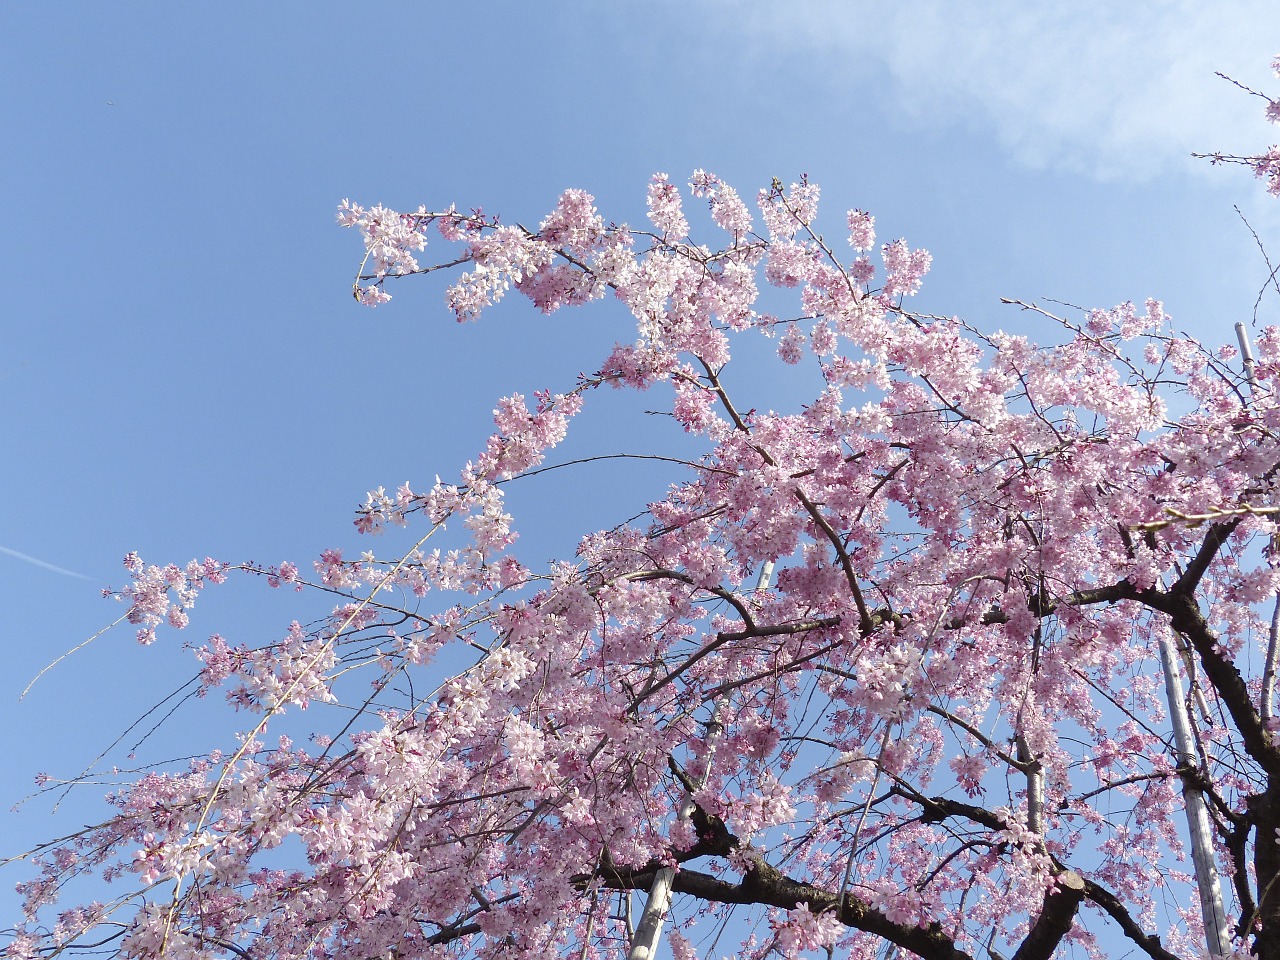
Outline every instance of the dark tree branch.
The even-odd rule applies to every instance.
[[[1073,871],[1065,871],[1057,876],[1052,887],[1046,892],[1042,912],[1010,960],[1049,960],[1057,946],[1070,930],[1079,906],[1085,895],[1085,882],[1081,876]]]
[[[464,937],[480,933],[482,929],[478,923],[471,922],[465,924],[445,927],[435,934],[427,938],[426,942],[431,945],[442,945]]]
[[[898,924],[849,892],[841,899],[839,894],[792,878],[773,866],[731,832],[723,821],[695,806],[692,818],[698,839],[693,848],[675,856],[681,864],[701,856],[724,856],[745,851],[752,865],[741,881],[735,883],[683,867],[674,877],[672,889],[709,902],[769,905],[791,910],[803,904],[814,913],[834,912],[843,924],[880,937],[928,960],[972,960],[936,922],[925,927]],[[1086,894],[1086,883],[1080,875],[1059,865],[1054,884],[1046,894],[1042,911],[1011,960],[1048,960],[1071,927],[1078,908]],[[993,829],[1004,829],[1006,825],[996,814],[979,807],[938,798],[912,797],[926,806],[925,822],[936,822],[949,815],[960,815]],[[612,889],[647,889],[661,864],[653,862],[638,870],[627,870],[604,864],[594,876]],[[584,884],[593,878],[583,877],[578,880]]]
[[[672,890],[704,901],[731,904],[760,904],[792,910],[804,903],[812,913],[836,912],[842,923],[880,937],[928,960],[973,960],[971,955],[959,949],[936,922],[925,927],[894,923],[883,914],[850,894],[845,894],[843,905],[838,905],[838,894],[793,879],[762,861],[758,861],[740,882],[732,883],[695,870],[681,869],[673,879]],[[654,870],[636,872],[612,871],[599,877],[606,887],[624,890],[647,889],[653,879]]]
[[[1086,879],[1084,896],[1110,916],[1132,942],[1155,960],[1182,960],[1178,957],[1163,948],[1159,936],[1146,934],[1129,913],[1119,899],[1109,891]]]
[[[1077,591],[1056,600],[1049,599],[1042,594],[1028,596],[1028,607],[1037,617],[1044,618],[1053,615],[1060,606],[1082,607],[1103,603],[1110,603],[1125,599],[1137,599],[1137,591],[1126,580],[1110,585]],[[997,608],[989,610],[982,615],[979,622],[983,625],[1008,623],[1008,614]],[[956,630],[968,626],[968,617],[955,617],[943,624],[945,629]]]
[[[1236,895],[1240,917],[1251,917],[1257,910],[1250,883],[1249,872],[1247,868],[1249,860],[1248,850],[1249,824],[1245,821],[1224,834],[1224,843],[1233,860],[1232,881]]]
[[[1280,753],[1254,705],[1244,678],[1219,645],[1217,638],[1205,620],[1193,596],[1179,591],[1176,585],[1173,591],[1165,593],[1152,589],[1141,591],[1137,598],[1150,608],[1168,614],[1173,629],[1187,639],[1195,650],[1206,676],[1237,727],[1246,750],[1270,776],[1280,776]],[[1189,570],[1179,579],[1178,584],[1188,582]]]
[[[1242,518],[1237,516],[1230,519],[1215,523],[1210,527],[1200,548],[1185,570],[1171,589],[1170,594],[1190,597],[1207,571],[1210,564],[1230,535],[1239,524]]]
[[[838,894],[792,878],[765,861],[762,856],[730,831],[723,820],[695,806],[692,819],[698,839],[694,847],[675,856],[677,862],[683,863],[701,856],[727,857],[735,853],[745,853],[752,866],[740,882],[734,883],[698,871],[682,868],[674,876],[672,890],[709,902],[733,904],[758,904],[793,909],[805,903],[813,914],[835,912],[843,924],[878,936],[928,960],[973,960],[935,923],[922,927],[912,924],[898,924],[850,893],[845,894],[842,903]],[[635,871],[604,863],[592,874],[576,878],[576,882],[585,885],[595,880],[612,889],[627,890],[648,889],[662,864],[654,861]]]
[[[1146,934],[1118,898],[1108,890],[1087,879],[1082,878],[1083,897],[1099,907],[1113,919],[1129,939],[1155,960],[1181,960],[1164,949],[1158,936]],[[906,797],[924,807],[922,822],[938,822],[951,817],[963,818],[991,829],[1006,829],[1003,821],[993,812],[974,805],[941,797],[931,797],[899,791],[899,795]],[[1050,857],[1062,877],[1068,873],[1078,876],[1055,857]],[[1065,905],[1054,909],[1060,913]]]

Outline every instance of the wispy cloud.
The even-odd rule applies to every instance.
[[[1049,4],[1007,0],[965,5],[951,0],[915,0],[877,4],[836,0],[791,0],[777,4],[746,0],[722,0],[717,28],[740,33],[752,58],[800,54],[845,97],[871,96],[900,122],[991,131],[1015,159],[1030,166],[1068,169],[1104,179],[1145,179],[1173,165],[1186,165],[1189,152],[1260,150],[1277,137],[1261,118],[1263,103],[1236,90],[1213,75],[1218,70],[1265,89],[1278,87],[1267,66],[1280,47],[1280,5],[1271,0],[1219,0],[1211,4],[1189,0],[1125,4],[1096,0]]]
[[[80,573],[63,568],[4,546],[0,546],[0,552],[35,566],[63,575],[86,580],[90,578]]]

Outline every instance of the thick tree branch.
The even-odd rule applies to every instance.
[[[1153,589],[1140,591],[1138,598],[1144,604],[1169,616],[1172,628],[1187,639],[1195,650],[1206,675],[1239,731],[1245,750],[1272,776],[1280,776],[1280,753],[1254,704],[1245,681],[1233,662],[1226,656],[1192,596],[1184,592],[1163,593]],[[1184,573],[1177,583],[1187,581],[1188,574]]]
[[[698,838],[693,848],[675,855],[679,864],[703,856],[727,857],[735,853],[745,853],[752,866],[740,882],[735,883],[682,867],[674,876],[671,890],[709,902],[736,904],[757,904],[792,909],[804,904],[815,914],[834,911],[845,925],[871,933],[929,960],[972,960],[936,923],[923,927],[912,924],[899,924],[851,894],[845,894],[842,902],[838,894],[789,877],[765,861],[759,853],[741,842],[719,817],[710,815],[696,805],[691,818]],[[622,890],[647,889],[663,864],[652,862],[643,868],[630,870],[603,863],[593,875],[577,878],[582,885],[597,879],[609,888]]]
[[[748,846],[746,850],[754,865],[738,884],[692,870],[682,869],[673,880],[672,890],[712,902],[772,905],[790,910],[804,903],[814,914],[835,911],[842,923],[880,937],[929,960],[944,958],[952,960],[968,957],[936,923],[923,927],[897,924],[849,892],[841,899],[838,894],[792,878],[766,862]],[[1063,868],[1046,894],[1041,913],[1012,960],[1047,960],[1070,929],[1085,892],[1085,881],[1076,872]],[[681,863],[705,855],[724,857],[743,850],[743,845],[721,820],[696,807],[692,816],[698,838],[695,847],[677,856]],[[982,808],[938,798],[912,798],[924,803],[935,821],[957,813],[992,829],[1005,829],[1005,824],[997,815]],[[609,886],[620,889],[645,889],[659,865],[655,863],[633,872],[607,867],[597,874]]]
[[[1110,603],[1125,599],[1137,599],[1137,591],[1126,580],[1106,586],[1077,591],[1056,600],[1049,599],[1040,594],[1028,597],[1028,607],[1037,617],[1044,618],[1051,616],[1061,606],[1083,607],[1103,603]],[[979,622],[983,625],[1008,623],[1008,614],[997,608],[989,610],[982,615]],[[945,629],[956,630],[967,626],[970,622],[967,617],[955,617],[943,624]]]
[[[1185,570],[1170,590],[1169,594],[1190,597],[1196,589],[1212,561],[1231,534],[1239,524],[1242,518],[1238,516],[1230,519],[1215,523],[1210,527],[1200,548]]]
[[[1073,871],[1065,871],[1057,876],[1053,886],[1046,892],[1042,911],[1025,938],[1014,954],[1011,960],[1049,960],[1057,946],[1070,930],[1079,906],[1085,895],[1085,882],[1081,876]]]
[[[1178,957],[1163,948],[1159,936],[1146,934],[1129,913],[1120,900],[1109,891],[1086,879],[1084,897],[1099,907],[1112,918],[1131,941],[1155,960],[1182,960]]]
[[[1098,906],[1113,919],[1129,939],[1155,960],[1180,960],[1177,956],[1163,949],[1159,936],[1146,934],[1118,898],[1108,890],[1083,877],[1083,897]],[[928,797],[899,791],[901,796],[907,797],[924,807],[923,822],[938,822],[951,817],[963,818],[992,829],[1006,829],[1003,821],[993,812],[974,805],[941,797]],[[1057,870],[1078,876],[1055,857],[1051,857]],[[1065,905],[1057,910],[1065,909]]]
[[[731,904],[757,904],[792,909],[804,904],[815,914],[835,911],[842,923],[880,937],[928,960],[973,960],[971,955],[959,949],[936,922],[925,927],[894,923],[883,914],[850,894],[846,894],[843,905],[838,905],[835,893],[792,879],[768,864],[759,861],[738,884],[694,870],[682,869],[673,878],[672,890],[704,901]],[[654,870],[640,872],[614,871],[599,876],[606,887],[625,890],[645,889],[652,880]]]
[[[1253,897],[1248,868],[1249,859],[1248,848],[1249,826],[1247,822],[1243,822],[1231,830],[1225,832],[1225,845],[1233,861],[1232,884],[1236,895],[1239,914],[1243,917],[1251,917],[1256,911],[1257,905]]]

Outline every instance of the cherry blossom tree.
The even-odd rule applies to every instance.
[[[224,752],[148,773],[113,794],[110,818],[32,851],[24,919],[8,939],[11,958],[96,950],[136,957],[476,958],[649,956],[660,928],[671,955],[1045,958],[1072,948],[1095,958],[1123,951],[1160,960],[1214,953],[1280,957],[1280,723],[1274,705],[1280,626],[1276,475],[1280,467],[1280,327],[1256,331],[1257,358],[1176,334],[1157,300],[1062,316],[1015,300],[1051,333],[1041,342],[910,309],[931,257],[899,239],[876,248],[876,218],[854,209],[819,232],[817,185],[772,183],[751,207],[716,175],[696,170],[687,193],[710,213],[707,239],[695,240],[681,189],[662,174],[651,180],[644,228],[606,223],[587,194],[570,189],[535,229],[452,208],[407,213],[343,202],[338,219],[366,243],[355,298],[376,307],[395,278],[443,271],[456,319],[474,321],[514,290],[546,313],[586,304],[626,330],[595,372],[563,388],[500,400],[492,436],[455,481],[371,493],[355,519],[363,534],[405,528],[413,546],[389,555],[324,552],[310,571],[208,561],[153,567],[130,553],[122,600],[143,644],[186,624],[199,592],[236,575],[337,600],[324,619],[257,646],[232,646],[216,634],[198,647],[200,691],[221,691],[248,719]],[[544,567],[522,562],[504,496],[511,482],[558,465],[548,459],[586,403],[603,387],[649,392],[702,453],[667,456],[675,483],[637,519],[583,536],[575,557]],[[786,413],[743,408],[730,359],[736,346],[764,336],[813,388],[807,404]],[[1208,845],[1189,857],[1186,811],[1196,805]],[[1205,929],[1207,895],[1217,896],[1226,929]],[[67,892],[89,880],[96,901],[67,907]],[[287,735],[312,718],[310,738],[303,746]],[[1275,152],[1249,160],[1268,178]]]

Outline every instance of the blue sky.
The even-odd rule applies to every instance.
[[[648,175],[664,170],[681,184],[696,166],[715,171],[749,197],[773,177],[821,183],[832,232],[850,206],[872,210],[882,239],[904,236],[935,255],[918,307],[1006,329],[1028,323],[998,299],[1054,297],[1090,307],[1158,296],[1179,325],[1205,340],[1229,341],[1235,320],[1248,320],[1266,272],[1235,204],[1280,255],[1280,210],[1241,169],[1212,169],[1190,151],[1256,151],[1278,137],[1261,119],[1261,104],[1213,76],[1215,69],[1274,92],[1268,62],[1280,48],[1280,10],[1272,3],[841,3],[828,1],[569,3],[408,4],[359,13],[337,3],[7,5],[0,13],[0,176],[8,187],[0,239],[0,410],[7,440],[0,516],[1,720],[10,734],[0,757],[0,855],[62,830],[40,803],[9,815],[39,769],[72,774],[192,669],[175,633],[145,651],[124,630],[106,634],[16,698],[42,666],[119,615],[98,588],[123,581],[120,559],[129,549],[156,563],[200,557],[306,562],[326,546],[353,546],[350,516],[368,488],[451,477],[484,440],[499,395],[567,385],[628,333],[626,315],[609,303],[547,320],[514,303],[465,328],[446,315],[440,282],[397,283],[393,304],[370,313],[351,302],[349,284],[362,254],[357,237],[332,225],[336,202],[476,207],[535,222],[570,185],[591,191],[606,219],[641,221]],[[671,477],[665,471],[599,467],[569,493],[550,481],[515,499],[526,559],[568,554],[579,534],[630,516]],[[278,635],[295,613],[294,600],[245,583],[203,597],[185,639],[198,643],[215,630],[240,643]],[[584,416],[575,452],[656,452],[660,439],[643,419],[621,422],[606,397]],[[192,711],[177,716],[169,743],[207,748],[223,741]],[[2,870],[0,907],[8,918],[18,871]],[[94,815],[89,796],[68,817]]]

